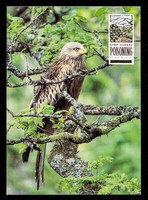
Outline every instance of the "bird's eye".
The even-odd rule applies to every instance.
[[[79,49],[80,48],[77,47],[73,48],[73,50],[78,51]]]

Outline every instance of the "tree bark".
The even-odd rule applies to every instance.
[[[48,162],[53,169],[62,177],[64,178],[69,176],[73,176],[76,178],[78,178],[88,176],[93,176],[93,175],[88,168],[88,162],[85,162],[80,159],[77,155],[78,151],[78,144],[73,143],[68,140],[62,140],[64,141],[56,142],[55,145],[54,145],[50,155],[49,154]],[[97,194],[98,192],[98,188],[99,190],[98,184],[92,185],[92,183],[87,181],[88,182],[84,182],[84,186],[83,187],[79,192],[78,194],[90,194],[88,195]],[[70,131],[72,134],[75,131],[77,126],[72,122],[68,122],[68,124],[65,131]]]

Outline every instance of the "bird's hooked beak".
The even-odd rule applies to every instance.
[[[79,50],[79,54],[82,55],[87,54],[87,52],[84,48],[83,50]]]

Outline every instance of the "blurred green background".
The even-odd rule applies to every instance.
[[[135,42],[135,56],[134,65],[115,65],[99,71],[96,75],[86,76],[79,99],[79,103],[94,105],[112,105],[116,106],[123,105],[140,106],[140,42]],[[141,182],[141,141],[140,120],[135,119],[120,126],[106,136],[102,136],[87,144],[83,144],[79,145],[79,151],[78,155],[85,161],[91,161],[96,159],[100,155],[113,157],[114,160],[112,164],[108,165],[105,169],[108,173],[117,172],[126,174],[128,178],[136,177]],[[45,162],[45,183],[41,186],[39,191],[36,191],[35,176],[35,160],[36,152],[31,153],[28,163],[23,164],[21,158],[21,154],[19,154],[19,145],[7,146],[7,194],[63,194],[58,187],[58,183],[61,178],[58,174],[57,175],[48,164],[47,161],[48,156],[53,144],[48,144]],[[72,10],[66,15],[69,15],[74,12],[78,15],[86,18],[88,21],[82,23],[83,27],[90,30],[105,31],[108,27],[108,14],[121,13],[129,13],[134,14],[135,20],[135,39],[140,41],[140,7],[82,7],[72,7]],[[18,88],[7,88],[7,107],[15,113],[19,113],[24,109],[28,108],[33,95],[33,86],[25,86]],[[13,56],[13,63],[21,70],[26,70],[26,59],[24,54],[20,53]],[[87,68],[90,69],[100,65],[103,61],[97,56],[91,54],[85,58]],[[7,139],[14,139],[23,137],[23,132],[14,125],[7,134]],[[108,48],[108,34],[104,33],[99,35],[105,50]],[[29,58],[29,66],[32,68],[37,66],[39,64],[33,59]],[[69,32],[74,39],[74,41],[79,41],[79,39],[75,32]],[[7,122],[12,123],[13,119],[11,115],[7,112]],[[20,82],[19,78],[11,77],[11,83]],[[90,41],[98,47],[96,39],[92,33],[91,37],[93,41]],[[100,116],[100,121],[105,121],[111,118],[110,117],[104,116]],[[8,7],[8,13],[12,15],[15,7]],[[96,120],[97,116],[87,116],[88,120],[92,121]],[[54,7],[58,12],[64,8],[61,7]],[[60,42],[62,47],[66,39]],[[34,79],[38,79],[40,75],[34,77]],[[57,53],[53,59],[56,59]],[[62,23],[69,23],[69,21],[65,22]]]

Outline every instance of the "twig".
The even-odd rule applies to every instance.
[[[47,118],[51,117],[57,119],[63,117],[64,119],[64,115],[60,114],[61,115],[51,114],[46,114],[36,113],[22,114],[14,114],[11,110],[7,108],[7,110],[11,115],[11,116],[15,118],[16,117],[47,117]]]
[[[82,129],[84,133],[84,130],[86,135],[86,133],[89,134],[91,133],[88,128],[88,125],[83,124],[84,122],[85,121],[86,123],[86,118],[84,117],[85,120],[84,119],[82,123],[82,119],[81,122],[78,118],[77,120],[74,116],[68,116],[67,119],[72,120],[74,123],[75,121],[75,124],[79,126],[81,129],[81,131]]]
[[[14,74],[14,75],[23,80],[26,76],[26,71],[24,72],[22,72],[14,67],[13,65],[8,65],[6,69]],[[42,66],[42,68],[37,68],[39,67],[32,69],[28,69],[28,73],[27,73],[29,76],[34,75],[40,74],[46,72],[47,70],[52,64],[47,65],[49,66]]]
[[[93,49],[97,54],[97,56],[98,54],[100,58],[105,61],[108,62],[108,60],[105,56],[101,54],[94,48]]]
[[[9,113],[10,113],[13,118],[15,115],[10,109],[6,108]]]
[[[102,43],[99,37],[99,32],[96,30],[93,31],[93,32],[97,40],[102,57],[104,54],[104,50],[102,46]]]
[[[26,76],[31,83],[32,81],[32,80],[29,75],[28,73],[29,69],[28,61],[26,56],[25,54],[26,64]]]
[[[113,130],[117,127],[119,127],[120,124],[127,122],[135,118],[140,118],[140,114],[139,112],[135,112],[131,111],[126,113],[125,113],[120,116],[114,118],[104,123],[97,123],[91,124],[91,127],[90,132],[97,136],[101,136],[102,135],[107,134]],[[95,139],[95,136],[94,137]]]
[[[80,28],[86,32],[91,33],[93,32],[91,31],[87,29],[86,29],[80,25],[76,20],[75,22]]]

